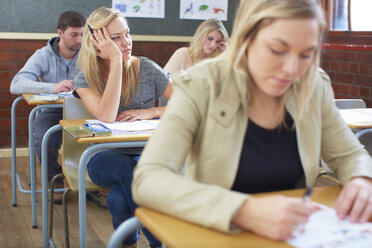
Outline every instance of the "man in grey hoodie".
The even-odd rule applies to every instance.
[[[61,14],[58,21],[58,37],[51,38],[45,47],[37,50],[29,59],[21,70],[16,74],[11,83],[10,90],[11,94],[36,93],[55,93],[71,91],[73,86],[73,79],[76,73],[76,64],[81,44],[81,40],[84,28],[85,20],[81,14],[73,11],[68,11]],[[34,123],[34,144],[37,157],[41,162],[41,145],[42,139],[46,131],[51,127],[59,123],[62,118],[62,109],[44,109],[38,113]],[[48,148],[48,178],[49,182],[56,174],[62,173],[61,166],[57,163],[58,155],[58,151],[61,146],[62,138],[62,133],[59,132],[52,135]],[[63,185],[63,180],[58,183]]]

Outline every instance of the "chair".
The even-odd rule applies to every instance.
[[[138,230],[138,228],[139,228],[143,227],[139,220],[134,216],[121,223],[112,235],[111,235],[107,248],[116,248],[120,247],[123,241],[131,234]]]
[[[347,109],[362,108],[366,108],[366,104],[363,99],[334,99],[335,106],[339,109]],[[367,135],[368,137],[372,131],[370,132],[364,132],[360,134],[362,135],[355,135],[366,148],[369,153],[372,154],[372,141],[368,141],[371,139],[367,139]],[[337,179],[337,178],[330,170],[324,161],[321,158],[321,166],[324,170],[320,172],[318,177],[325,175],[330,176]]]
[[[53,202],[54,196],[53,189],[55,180],[64,176],[68,184],[68,189],[63,193],[62,202],[64,217],[65,241],[66,247],[69,247],[69,233],[68,226],[67,203],[67,194],[71,191],[78,192],[78,166],[81,155],[89,145],[87,144],[78,144],[73,137],[64,130],[63,131],[62,150],[63,148],[62,157],[62,168],[63,174],[58,175],[52,180],[51,187],[51,195],[49,215],[49,237],[52,238],[53,226]],[[63,118],[66,119],[89,118],[94,118],[88,111],[83,104],[80,99],[70,97],[65,99],[63,109]],[[96,191],[102,189],[91,181],[88,175],[86,173],[86,187],[87,191]]]
[[[342,109],[347,109],[362,108],[366,108],[366,103],[361,99],[334,99],[335,104],[337,108]]]

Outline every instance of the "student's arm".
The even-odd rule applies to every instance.
[[[344,186],[338,199],[336,206],[336,210],[339,217],[343,219],[348,215],[351,222],[365,222],[372,217],[372,160],[369,154],[360,143],[341,117],[339,112],[333,102],[334,96],[329,78],[324,71],[320,71],[321,78],[317,79],[322,81],[317,87],[322,90],[321,101],[322,99],[322,144],[321,149],[322,153],[322,157],[329,167],[337,176]]]
[[[102,96],[95,94],[91,88],[79,88],[75,90],[77,92],[90,113],[94,115],[98,119],[105,122],[114,122],[116,118],[118,108],[120,101],[122,82],[122,55],[119,49],[109,36],[105,28],[101,30],[94,30],[95,39],[90,33],[90,38],[93,43],[98,49],[97,54],[102,58],[110,61],[110,69],[105,89]]]
[[[52,64],[44,57],[48,55],[46,55],[41,48],[32,55],[21,70],[16,74],[11,83],[10,90],[11,94],[36,93],[57,93],[63,91],[68,91],[72,90],[72,80],[66,80],[59,82],[39,82],[40,77],[49,70],[49,67],[54,67],[59,66],[56,64]],[[56,71],[56,68],[52,69]]]
[[[167,106],[163,106],[159,107],[155,107],[147,109],[136,109],[125,111],[122,112],[118,114],[116,120],[114,121],[130,121],[151,119],[155,118],[159,118],[164,114],[166,107]],[[173,92],[172,83],[171,79],[170,79],[162,96],[163,96],[168,100]]]
[[[190,60],[188,52],[188,48],[184,47],[177,49],[174,53],[170,58],[164,68],[164,70],[168,72],[172,75],[177,72],[183,69],[187,69],[185,67],[185,63]]]

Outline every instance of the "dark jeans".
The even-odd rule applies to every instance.
[[[63,117],[62,109],[43,109],[39,111],[35,119],[33,132],[34,138],[34,148],[37,156],[41,164],[41,150],[42,140],[44,136],[48,129],[55,125],[59,123],[59,122]],[[48,182],[56,175],[62,173],[62,167],[57,163],[58,157],[58,150],[60,149],[62,141],[62,132],[58,131],[50,136],[48,147]]]
[[[87,165],[87,169],[90,179],[99,186],[106,188],[111,188],[111,189],[107,197],[107,201],[108,207],[112,216],[112,220],[114,228],[115,229],[124,221],[134,216],[134,211],[137,206],[132,199],[131,190],[131,186],[133,175],[133,171],[136,165],[138,159],[138,155],[127,155],[114,150],[107,150],[98,153],[91,158]],[[146,229],[142,229],[151,246],[158,246],[160,244]],[[127,238],[123,244],[128,246],[138,242],[138,231]]]

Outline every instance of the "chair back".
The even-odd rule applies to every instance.
[[[63,130],[63,137],[62,146],[63,150],[62,155],[62,170],[67,182],[68,182],[69,186],[72,191],[78,191],[78,168],[79,162],[81,155],[85,150],[88,146],[88,144],[78,144],[75,140],[70,134]],[[94,118],[85,107],[81,100],[73,97],[68,97],[70,98],[65,98],[63,108],[63,118],[66,119]],[[101,188],[94,184],[90,179],[86,172],[86,185],[87,191],[97,190]]]
[[[341,109],[345,109],[362,108],[366,108],[366,103],[361,99],[335,99],[334,101],[337,107],[337,108]]]

